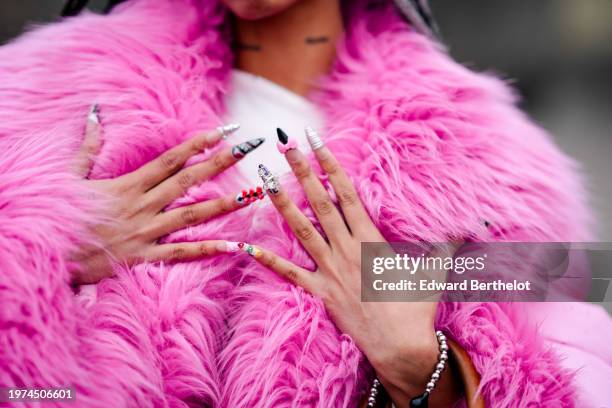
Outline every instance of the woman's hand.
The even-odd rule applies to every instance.
[[[80,266],[74,276],[74,281],[79,284],[95,283],[113,274],[112,262],[117,262],[130,265],[144,261],[182,261],[215,254],[222,251],[222,241],[213,241],[160,244],[156,242],[163,236],[191,225],[196,225],[216,216],[236,210],[251,200],[239,200],[235,194],[166,211],[165,207],[193,186],[211,178],[235,164],[245,155],[263,143],[263,139],[257,139],[220,151],[208,160],[183,168],[189,158],[215,146],[223,138],[224,134],[237,128],[233,126],[201,134],[171,149],[135,171],[113,179],[101,180],[86,180],[89,187],[109,198],[111,205],[104,217],[112,221],[92,228],[100,246],[83,248],[73,258]],[[85,138],[77,162],[77,170],[84,178],[88,175],[93,157],[99,149],[101,128],[95,107],[89,115]]]
[[[361,242],[384,242],[385,240],[368,215],[347,175],[328,148],[323,146],[314,150],[317,159],[334,189],[342,214],[338,209],[303,155],[298,149],[279,146],[304,190],[326,236],[326,240],[292,201],[288,195],[263,165],[259,167],[271,200],[318,266],[315,272],[308,271],[262,248],[246,245],[247,251],[261,263],[290,281],[322,299],[333,320],[341,331],[350,335],[369,360],[389,394],[398,406],[408,406],[410,399],[422,393],[437,362],[438,346],[434,329],[436,302],[361,302]],[[450,378],[450,370],[446,369],[430,399],[432,406],[451,406],[458,398],[458,393]],[[281,143],[286,141],[286,136],[281,139]]]

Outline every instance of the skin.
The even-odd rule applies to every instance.
[[[300,95],[306,95],[311,89],[316,79],[328,72],[335,58],[336,53],[335,44],[344,31],[343,19],[339,1],[335,0],[251,0],[224,0],[225,4],[232,10],[236,10],[239,3],[242,7],[233,18],[234,42],[239,45],[235,50],[237,68],[268,79]],[[269,17],[259,18],[256,12],[248,13],[246,4],[250,4],[254,10],[258,4],[267,10]]]
[[[296,149],[289,150],[285,156],[295,176],[302,186],[325,234],[323,237],[281,188],[278,194],[270,194],[270,199],[318,266],[315,272],[308,271],[262,248],[257,247],[255,259],[281,276],[322,299],[331,317],[342,332],[349,334],[371,363],[385,388],[398,406],[408,406],[410,399],[422,393],[437,361],[438,344],[434,334],[434,320],[437,303],[433,301],[420,303],[412,302],[362,302],[360,282],[361,276],[360,242],[386,242],[370,218],[349,178],[329,149],[324,147],[315,151],[315,156],[338,197],[338,209],[302,152]],[[456,402],[460,395],[450,369],[446,369],[429,400],[431,407],[447,407]],[[454,244],[436,250],[431,256],[442,257],[452,256],[456,248]]]
[[[160,261],[172,262],[185,261],[218,254],[222,241],[212,241],[158,244],[159,239],[170,233],[192,225],[197,225],[219,215],[243,208],[235,199],[237,193],[167,211],[163,209],[193,186],[211,178],[237,163],[240,159],[234,158],[229,147],[219,152],[206,161],[184,168],[185,164],[189,158],[217,145],[222,138],[222,134],[216,130],[200,134],[166,152],[137,170],[114,179],[102,180],[84,180],[88,189],[108,199],[106,218],[112,220],[107,223],[94,226],[92,231],[99,245],[82,248],[73,258],[81,267],[73,275],[74,284],[85,284],[94,283],[113,275],[113,264],[118,263],[130,265],[147,261],[151,262]],[[84,141],[77,159],[76,171],[85,178],[88,174],[99,146],[101,126],[97,123],[88,120]]]
[[[370,361],[383,385],[398,407],[408,406],[410,399],[422,393],[437,360],[438,348],[434,333],[436,302],[404,303],[360,302],[360,242],[385,241],[365,210],[351,182],[330,151],[325,147],[315,152],[315,156],[336,192],[338,203],[333,202],[301,152],[294,149],[286,152],[286,159],[303,187],[324,231],[323,237],[299,210],[284,191],[269,197],[319,267],[315,272],[305,270],[262,248],[256,260],[290,281],[322,299],[333,320],[341,331],[351,336]],[[225,240],[159,245],[158,240],[166,234],[240,208],[234,200],[235,194],[168,211],[163,209],[192,186],[210,178],[236,163],[228,148],[203,163],[182,168],[190,157],[216,145],[222,137],[217,131],[203,133],[172,149],[134,172],[109,180],[86,180],[87,187],[113,199],[107,215],[115,222],[92,228],[101,245],[95,248],[85,248],[73,257],[83,266],[74,276],[76,283],[93,283],[112,275],[112,263],[133,264],[144,261],[182,261],[218,254],[225,246]],[[344,29],[339,0],[223,0],[232,12],[237,67],[270,80],[300,95],[307,95],[317,78],[328,72],[335,56],[335,44]],[[444,372],[429,400],[431,407],[448,407],[460,397],[459,382],[450,366]],[[85,140],[77,161],[77,171],[86,178],[99,145],[100,124],[88,123]],[[439,250],[450,255],[455,248],[447,247]]]
[[[285,156],[305,190],[327,236],[323,238],[283,192],[277,196],[270,195],[273,202],[319,267],[318,273],[312,274],[264,250],[260,261],[290,280],[322,298],[335,323],[345,333],[349,334],[368,358],[385,388],[398,406],[408,406],[410,399],[422,393],[437,360],[438,346],[434,334],[436,302],[418,303],[368,303],[360,301],[360,242],[385,241],[365,211],[345,173],[327,148],[316,150],[316,156],[324,170],[328,173],[349,228],[299,151],[291,149]],[[328,72],[335,58],[335,45],[345,29],[339,0],[223,0],[234,13],[234,39],[237,44],[248,44],[256,47],[236,50],[236,67],[263,77],[301,95],[307,95],[316,79]],[[451,405],[461,396],[452,369],[446,369],[430,398],[430,407],[446,407]],[[327,41],[307,41],[326,37]]]

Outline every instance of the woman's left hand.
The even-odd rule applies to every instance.
[[[264,176],[268,181],[268,192],[271,200],[318,266],[315,273],[300,267],[269,251],[256,246],[248,246],[248,252],[264,265],[290,281],[322,299],[330,315],[339,329],[350,336],[366,356],[376,371],[379,378],[394,401],[401,406],[408,406],[410,399],[422,393],[437,362],[438,346],[433,325],[437,302],[361,302],[361,242],[385,242],[384,238],[371,220],[349,178],[329,149],[324,146],[315,150],[315,155],[335,191],[342,214],[338,209],[317,176],[312,170],[304,154],[294,148],[286,151],[285,156],[293,171],[303,188],[326,236],[327,241],[292,201],[275,178],[270,179],[270,173]],[[450,370],[445,370],[430,400],[430,406],[450,406],[456,401],[459,395],[450,377]],[[265,174],[265,168],[259,167]]]

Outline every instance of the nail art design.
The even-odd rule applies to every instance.
[[[232,148],[232,154],[234,158],[239,159],[243,158],[248,154],[265,142],[265,138],[256,138],[240,144],[236,145]]]
[[[223,138],[224,139],[225,139],[229,136],[235,132],[240,128],[240,124],[236,123],[230,123],[230,124],[222,126],[217,127],[217,131],[221,133]]]
[[[267,192],[275,195],[280,192],[280,185],[276,176],[271,173],[268,168],[261,164],[260,163],[258,170],[258,174],[261,178],[263,182],[263,187]]]
[[[90,109],[90,110],[88,114],[88,120],[96,124],[100,124],[99,111],[99,105],[97,104],[93,104]]]
[[[286,152],[292,149],[297,149],[297,143],[294,139],[290,139],[286,133],[281,129],[277,127],[277,133],[279,141],[277,143],[277,148],[281,154],[286,154]]]
[[[226,244],[226,252],[233,253],[240,251],[244,246],[244,243],[240,242],[235,242],[227,241]]]
[[[306,127],[305,128],[305,133],[312,150],[316,150],[321,148],[325,145],[323,141],[318,134],[312,127],[308,126]]]
[[[260,257],[262,254],[261,250],[258,248],[252,245],[247,245],[245,251],[250,255],[256,258]]]
[[[242,192],[237,195],[235,201],[241,205],[245,205],[249,204],[258,200],[262,200],[265,196],[265,192],[264,192],[263,188],[258,186],[256,189],[242,190]]]

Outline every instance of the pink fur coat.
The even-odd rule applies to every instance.
[[[81,141],[87,109],[94,101],[100,105],[105,138],[92,178],[109,178],[129,172],[200,130],[219,126],[231,65],[231,55],[223,33],[224,10],[212,0],[131,0],[108,16],[89,14],[37,29],[0,48],[0,386],[73,386],[79,407],[353,407],[366,390],[373,374],[351,338],[338,332],[318,300],[242,257],[229,257],[172,265],[145,265],[117,271],[117,277],[98,284],[96,296],[75,295],[69,284],[69,253],[87,237],[85,225],[98,219],[97,206],[71,171],[72,158]],[[389,240],[421,239],[434,241],[470,234],[481,240],[589,240],[590,219],[584,192],[572,162],[555,147],[548,136],[514,106],[516,97],[501,80],[467,70],[409,27],[387,7],[354,8],[334,69],[322,82],[315,98],[327,119],[326,140],[350,172],[373,219]],[[542,338],[528,312],[538,305],[476,304],[440,304],[437,324],[467,349],[482,377],[482,392],[491,407],[572,407],[577,394],[572,372],[564,368],[559,354]],[[171,235],[168,240],[241,239],[265,246],[298,263],[309,265],[308,257],[271,206],[259,205]],[[236,170],[232,170],[191,190],[176,206],[240,189]],[[294,181],[285,181],[300,206],[313,217]]]

